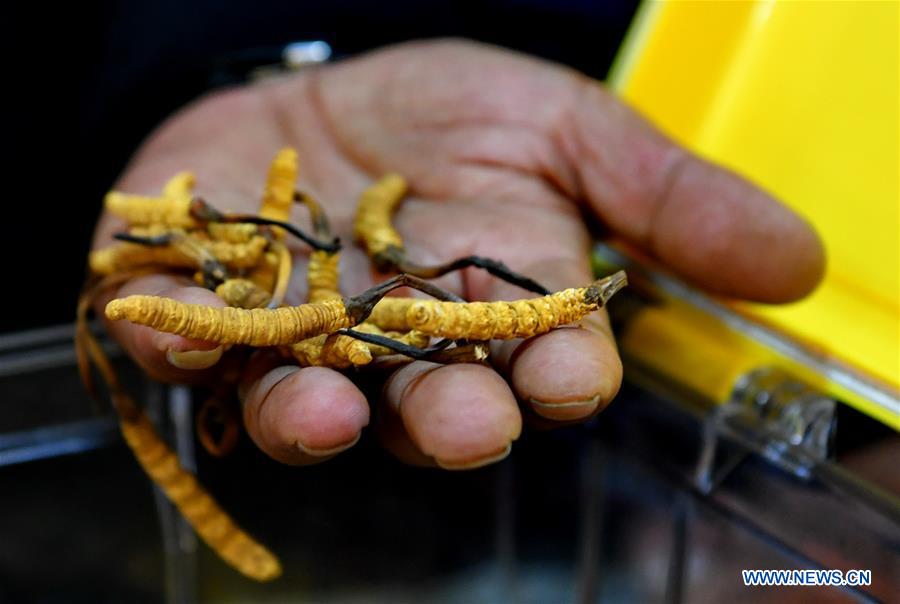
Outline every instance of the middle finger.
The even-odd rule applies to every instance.
[[[522,420],[515,397],[506,382],[489,367],[476,364],[440,365],[420,361],[409,364],[391,376],[385,386],[380,406],[379,433],[385,446],[404,461],[421,464],[434,464],[447,469],[469,469],[492,463],[506,456],[521,432]]]

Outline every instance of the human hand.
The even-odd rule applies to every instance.
[[[395,217],[412,259],[424,264],[472,254],[496,258],[553,290],[590,283],[590,238],[579,212],[593,212],[612,232],[647,251],[684,278],[717,293],[767,302],[791,301],[808,293],[822,277],[825,253],[816,235],[804,221],[744,180],[695,157],[671,143],[593,81],[565,68],[479,44],[447,41],[405,44],[261,85],[214,93],[180,112],[157,130],[133,159],[116,188],[127,192],[153,194],[177,170],[192,169],[198,177],[197,193],[220,209],[251,212],[257,207],[268,162],[277,149],[290,145],[300,152],[301,188],[319,199],[346,246],[342,255],[342,290],[354,295],[386,277],[375,273],[362,250],[349,246],[353,211],[359,193],[376,178],[391,171],[405,175],[412,191]],[[495,370],[479,365],[438,366],[415,361],[388,377],[378,407],[378,432],[385,446],[403,461],[454,468],[476,467],[504,457],[523,426],[518,400],[526,413],[554,422],[582,421],[605,407],[620,387],[622,369],[605,312],[599,311],[575,328],[560,329],[524,342],[504,342],[494,347]],[[261,353],[247,367],[240,385],[248,434],[272,458],[295,465],[329,458],[354,444],[370,418],[364,394],[344,375],[331,369],[287,366]],[[165,381],[192,382],[215,379],[220,351],[170,355],[167,351],[208,351],[214,346],[120,321],[108,325],[112,333],[148,374]],[[475,269],[444,276],[441,284],[471,299],[522,298],[531,295]],[[170,275],[135,278],[115,295],[150,293],[206,304],[224,304],[213,294]],[[288,304],[305,301],[305,250],[299,246]],[[98,228],[97,245],[105,245],[122,224],[105,215]],[[294,220],[306,220],[300,206]]]

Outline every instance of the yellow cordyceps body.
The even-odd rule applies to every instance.
[[[193,198],[193,190],[196,182],[196,178],[192,171],[181,171],[167,181],[163,188],[162,193],[163,197],[174,199],[189,200]]]
[[[272,289],[272,298],[269,305],[270,308],[276,308],[282,305],[286,296],[292,274],[293,260],[290,250],[282,241],[274,241],[272,245],[272,251],[277,254],[278,260],[275,282]]]
[[[412,304],[418,301],[418,299],[405,297],[384,297],[375,306],[367,321],[374,324],[383,330],[390,331],[408,331],[410,326],[407,320],[407,312]]]
[[[547,332],[556,327],[577,321],[603,306],[606,299],[625,284],[624,272],[620,272],[600,280],[587,287],[567,289],[547,296],[519,301],[476,302],[466,303],[419,300],[410,305],[407,311],[407,322],[410,327],[436,337],[480,340],[526,338]]]
[[[189,172],[181,172],[168,181],[164,187],[162,197],[152,197],[126,194],[116,191],[108,192],[104,203],[107,211],[123,218],[131,225],[164,225],[170,227],[194,227],[196,223],[190,214],[191,192],[194,182],[194,175]]]
[[[211,222],[206,225],[206,229],[210,239],[235,244],[245,244],[251,241],[254,237],[259,235],[259,228],[256,224],[242,223],[223,223]]]
[[[343,299],[274,309],[217,308],[153,296],[136,295],[110,301],[106,308],[106,316],[112,320],[124,319],[169,333],[221,344],[248,344],[254,346],[276,346],[297,343],[302,340],[353,326],[361,319],[349,313]],[[527,338],[578,320],[602,307],[607,299],[627,282],[621,271],[583,288],[572,288],[543,297],[509,302],[452,302],[417,300],[407,308],[406,320],[408,327],[434,337],[477,340]]]
[[[232,243],[225,241],[207,239],[200,237],[185,235],[181,243],[175,241],[166,245],[146,245],[124,242],[90,252],[89,264],[92,271],[102,276],[149,265],[159,265],[180,268],[197,268],[199,263],[197,251],[216,259],[228,268],[240,270],[257,266],[268,244],[267,240],[261,236],[255,236],[245,243]]]
[[[365,343],[347,336],[335,334],[324,334],[292,344],[289,351],[302,366],[324,366],[340,369],[356,366],[362,366],[371,362],[372,358],[369,348]],[[342,299],[339,289],[339,253],[331,253],[323,251],[314,251],[310,257],[307,269],[308,300],[311,304]]]
[[[298,174],[298,159],[297,152],[292,148],[287,147],[282,149],[278,152],[270,165],[259,215],[263,217],[285,222],[289,220]]]
[[[156,265],[180,268],[197,268],[197,263],[195,259],[184,254],[181,250],[168,246],[148,246],[130,243],[121,243],[93,251],[89,253],[89,267],[92,272],[99,275],[109,275],[143,266]]]
[[[372,362],[372,355],[366,343],[347,336],[336,334],[328,335],[324,334],[315,337],[306,339],[290,346],[290,352],[299,363],[304,366],[324,366],[339,369],[343,369],[353,366],[362,366]]]
[[[170,227],[163,224],[151,224],[149,225],[134,225],[130,226],[127,232],[131,235],[140,237],[151,238],[173,233],[185,233],[184,229],[174,227]]]
[[[365,247],[370,256],[382,253],[390,247],[403,248],[403,241],[399,234],[392,226],[391,217],[396,207],[403,198],[407,189],[406,181],[399,174],[388,174],[365,190],[361,195],[354,222],[354,238]]]
[[[341,298],[339,288],[339,270],[340,254],[316,250],[310,256],[307,271],[308,301],[312,303]]]
[[[132,224],[163,224],[173,227],[190,227],[196,223],[189,213],[190,200],[162,197],[148,197],[124,194],[113,190],[105,197],[105,207],[110,213],[120,216]]]
[[[204,541],[228,563],[247,576],[260,581],[269,581],[281,575],[281,564],[274,555],[237,526],[198,482],[192,474],[180,466],[177,457],[159,437],[145,413],[141,412],[135,420],[121,420],[120,425],[126,442],[145,471],[175,505]]]
[[[89,329],[87,321],[89,309],[98,294],[138,274],[122,273],[93,280],[85,289],[79,301],[77,311],[76,348],[80,371],[88,389],[92,391],[89,368],[91,359],[106,383],[115,409],[120,417],[120,428],[127,444],[148,476],[155,482],[212,549],[239,571],[252,578],[262,581],[273,579],[281,574],[280,565],[276,557],[237,526],[202,487],[191,473],[180,466],[176,456],[159,436],[150,420],[123,388],[105,352]]]
[[[279,254],[271,250],[267,250],[262,256],[256,266],[247,273],[246,277],[265,290],[272,291],[276,284],[280,262]]]
[[[372,361],[374,357],[397,354],[396,352],[380,345],[364,342],[345,335],[333,334],[322,335],[291,345],[291,353],[300,364],[306,366],[324,366],[336,369],[344,369],[352,366],[357,367],[366,365]],[[421,348],[428,345],[430,338],[427,334],[413,330],[405,333],[391,331],[385,332],[369,322],[364,322],[353,328],[359,332],[383,336],[393,339],[399,343]]]
[[[257,234],[244,243],[234,243],[223,240],[209,240],[197,239],[198,243],[205,248],[220,262],[230,268],[241,269],[252,268],[257,264],[268,245],[266,238]]]
[[[376,335],[380,335],[394,340],[400,343],[419,348],[427,346],[430,340],[430,336],[421,332],[414,330],[405,332],[395,331],[384,331],[368,320],[354,327],[354,331]],[[370,343],[369,342],[368,347],[373,356],[380,356],[396,354],[396,352],[385,347]]]
[[[269,304],[271,297],[269,293],[251,280],[235,278],[233,279],[227,279],[216,288],[216,294],[229,306],[246,309],[259,308],[264,308]]]
[[[319,303],[273,309],[245,309],[229,307],[218,308],[195,304],[190,304],[156,296],[134,295],[125,298],[112,300],[106,307],[106,316],[112,320],[124,319],[162,331],[200,340],[222,344],[244,344],[260,347],[285,345],[322,334],[330,334],[340,329],[352,327],[356,322],[347,312],[342,299]]]

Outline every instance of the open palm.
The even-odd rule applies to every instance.
[[[356,294],[386,276],[375,274],[363,252],[349,244],[352,215],[358,194],[377,177],[394,170],[409,179],[411,194],[395,217],[412,259],[425,264],[472,254],[494,257],[552,289],[589,283],[589,236],[580,214],[591,211],[616,235],[642,247],[687,279],[718,293],[771,302],[794,300],[811,290],[820,279],[824,262],[821,243],[804,221],[745,181],[678,148],[589,79],[567,69],[486,46],[454,41],[407,44],[261,85],[216,93],[195,103],[162,125],[137,154],[117,187],[128,192],[153,194],[175,172],[189,168],[198,174],[197,193],[222,210],[254,211],[257,207],[268,162],[283,145],[296,147],[301,161],[300,188],[317,196],[344,243],[341,284],[346,294]],[[622,369],[605,314],[597,313],[578,328],[562,329],[522,342],[506,342],[494,347],[494,370],[480,365],[439,366],[416,361],[388,377],[378,407],[378,428],[384,444],[404,461],[454,468],[475,467],[503,457],[521,431],[523,412],[552,422],[585,419],[604,407],[620,388]],[[299,464],[325,459],[353,445],[371,417],[366,399],[347,376],[329,369],[284,366],[273,356],[258,354],[245,370],[240,390],[248,433],[263,450],[281,462]],[[113,324],[113,334],[151,375],[171,382],[215,378],[217,354],[210,345],[128,324]],[[473,268],[442,278],[443,284],[470,299],[519,298],[529,294]],[[163,275],[135,279],[116,294],[155,293],[193,302],[220,303],[212,293]],[[297,246],[298,261],[288,303],[303,302],[305,282],[302,243]],[[98,246],[122,225],[106,215],[98,231]],[[295,221],[306,221],[302,206],[296,208]],[[173,357],[169,352],[199,351]]]

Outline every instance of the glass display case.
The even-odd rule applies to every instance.
[[[849,407],[820,397],[801,440],[792,440],[779,428],[745,405],[783,409],[770,417],[797,418],[784,410],[797,400],[785,393],[802,394],[806,406],[810,392],[769,376],[736,389],[731,413],[701,405],[669,382],[629,363],[627,385],[609,409],[586,425],[545,432],[526,432],[506,461],[480,470],[456,473],[403,466],[366,438],[351,451],[317,467],[289,468],[266,459],[244,437],[237,451],[223,460],[212,459],[193,444],[191,391],[148,383],[118,358],[129,387],[142,397],[187,467],[196,467],[201,480],[233,515],[283,558],[285,577],[267,585],[251,583],[226,566],[203,545],[152,486],[121,441],[108,410],[95,408],[78,381],[68,326],[3,337],[0,361],[5,404],[0,435],[0,533],[0,602],[598,602],[817,601],[889,601],[900,592],[900,501],[896,470],[899,435]],[[744,587],[741,569],[871,569],[871,587]]]

